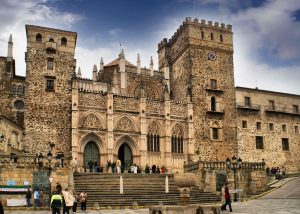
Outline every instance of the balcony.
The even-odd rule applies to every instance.
[[[56,43],[54,42],[46,42],[46,49],[49,50],[56,50]]]
[[[220,108],[216,108],[218,109],[209,109],[207,112],[208,114],[221,115],[225,114],[225,110]]]
[[[252,102],[250,105],[245,103],[236,103],[236,108],[239,109],[251,111],[260,111],[261,109],[261,105],[256,104],[252,104]]]
[[[224,91],[224,90],[216,86],[208,85],[206,85],[205,90],[211,92],[219,93],[223,93]]]
[[[276,106],[265,106],[265,111],[266,113],[275,114],[284,114],[289,115],[300,116],[300,112],[292,108],[288,108],[287,106],[274,105]]]

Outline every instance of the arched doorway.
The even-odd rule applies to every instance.
[[[88,163],[89,161],[93,161],[93,164],[96,160],[97,162],[99,167],[100,163],[99,165],[100,156],[98,147],[95,142],[91,141],[89,141],[86,145],[84,149],[84,166],[87,170],[89,168]]]
[[[118,153],[118,158],[121,162],[122,164],[122,168],[125,170],[129,169],[131,165],[132,166],[133,165],[132,152],[130,148],[126,142],[124,142],[120,147]]]

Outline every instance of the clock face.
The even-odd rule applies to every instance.
[[[208,54],[208,59],[213,61],[216,60],[217,57],[215,53],[211,52]]]

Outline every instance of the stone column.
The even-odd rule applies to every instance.
[[[147,132],[146,115],[146,99],[142,97],[140,100],[140,128],[141,133],[140,138],[140,155],[141,153],[140,160],[140,165],[141,169],[144,169],[147,163],[147,156],[146,158],[147,152],[147,136],[146,138]]]
[[[114,146],[114,136],[113,131],[114,125],[113,108],[113,95],[112,93],[108,93],[107,96],[107,160],[109,160],[113,161],[113,156],[114,150],[113,152]]]
[[[82,157],[79,157],[79,154],[78,154],[80,146],[79,144],[80,144],[78,135],[79,111],[78,107],[79,103],[78,83],[78,82],[75,79],[72,83],[72,133],[71,140],[72,138],[72,155],[73,159],[77,158],[77,163],[78,161],[79,166],[83,166]]]
[[[166,165],[167,169],[171,169],[173,166],[172,167],[171,156],[171,129],[170,124],[171,126],[170,117],[170,100],[165,100],[164,102],[164,106],[165,122],[164,120],[165,126],[165,134],[166,138],[165,143],[165,158],[164,162]]]

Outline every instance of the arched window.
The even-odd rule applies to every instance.
[[[213,39],[214,41],[214,34],[212,32],[210,36],[212,41]]]
[[[54,40],[55,39],[51,38],[50,37],[49,42],[54,42]]]
[[[204,39],[204,31],[201,31],[201,39]]]
[[[147,151],[152,152],[160,152],[160,140],[159,129],[160,129],[156,122],[154,122],[148,127],[147,142]]]
[[[215,97],[211,97],[211,111],[216,111],[216,98]]]
[[[183,132],[180,126],[179,125],[175,125],[172,132],[171,143],[171,152],[174,153],[183,153]]]
[[[42,36],[39,32],[37,35],[36,33],[36,42],[38,43],[42,43]]]
[[[13,84],[11,90],[12,94],[16,94],[17,88],[15,84]]]
[[[64,37],[62,37],[61,40],[61,45],[62,45],[66,46],[67,44],[67,39]]]
[[[223,42],[223,35],[220,35],[220,42]]]
[[[22,95],[23,93],[23,86],[21,85],[19,85],[17,89],[17,94]]]

